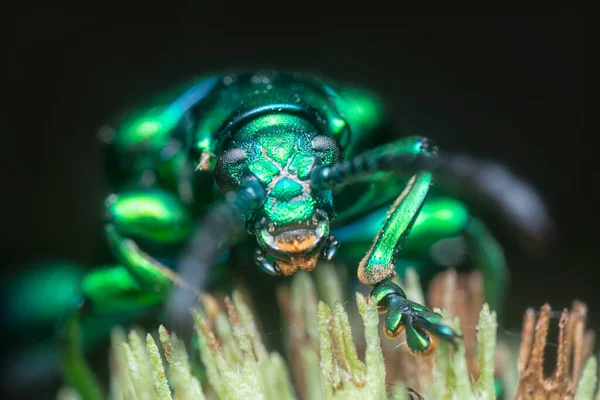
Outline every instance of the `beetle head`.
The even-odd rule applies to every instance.
[[[338,162],[342,150],[333,138],[316,134],[304,121],[297,122],[298,117],[285,116],[283,126],[277,126],[278,120],[271,116],[270,125],[261,129],[255,129],[250,133],[235,135],[241,139],[235,147],[224,152],[219,158],[215,167],[216,182],[223,193],[229,192],[246,179],[258,180],[263,186],[267,195],[262,205],[246,218],[246,229],[255,235],[259,246],[255,261],[266,270],[272,269],[278,273],[290,275],[299,270],[313,270],[321,254],[330,254],[327,244],[331,244],[330,220],[333,215],[332,194],[330,190],[316,190],[311,186],[310,175],[315,165]],[[289,127],[292,123],[300,126]]]

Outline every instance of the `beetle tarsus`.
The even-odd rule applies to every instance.
[[[462,339],[461,335],[457,334],[451,327],[444,325],[440,314],[431,311],[426,307],[417,303],[410,301],[403,290],[391,280],[385,280],[375,285],[369,296],[376,301],[379,312],[387,314],[384,324],[384,331],[387,337],[391,339],[397,338],[401,332],[406,332],[407,342],[410,352],[415,355],[426,357],[432,354],[436,348],[436,337],[449,342],[456,347],[455,339]]]

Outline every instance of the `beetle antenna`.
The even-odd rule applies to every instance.
[[[544,203],[536,191],[527,183],[515,176],[505,167],[497,163],[477,160],[461,154],[428,156],[424,154],[397,154],[368,151],[349,160],[330,165],[319,165],[314,168],[311,175],[312,186],[318,189],[332,189],[367,177],[378,172],[395,172],[410,175],[426,169],[434,174],[434,184],[437,184],[450,194],[484,210],[492,207],[522,233],[526,234],[527,242],[536,244],[536,250],[543,249],[555,240],[555,226]]]
[[[255,181],[247,181],[235,192],[230,192],[225,200],[210,210],[191,239],[177,267],[177,272],[187,287],[174,286],[166,305],[166,310],[171,329],[178,330],[184,332],[190,328],[192,320],[189,309],[197,303],[197,290],[202,290],[209,269],[218,258],[224,246],[231,247],[244,231],[246,217],[264,201],[265,193],[261,185]]]

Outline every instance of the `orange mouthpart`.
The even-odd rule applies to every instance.
[[[292,275],[299,270],[312,271],[315,267],[319,258],[319,253],[309,258],[292,258],[292,263],[285,263],[278,260],[277,265],[284,276],[288,276]]]
[[[313,247],[317,239],[317,237],[314,231],[304,231],[306,232],[282,233],[274,238],[275,243],[279,249],[287,253],[301,253],[306,251]]]
[[[276,236],[274,239],[275,244],[280,250],[288,254],[291,258],[291,262],[278,261],[277,264],[283,275],[287,276],[292,275],[298,270],[310,271],[314,269],[319,258],[319,253],[307,257],[307,252],[313,248],[317,240],[317,236],[315,232],[310,230],[302,230],[298,231],[284,232]]]

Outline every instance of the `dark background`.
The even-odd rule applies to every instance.
[[[167,86],[208,70],[242,66],[265,66],[314,70],[341,80],[353,80],[373,87],[385,98],[405,130],[434,138],[443,150],[464,151],[503,162],[534,185],[545,199],[558,224],[560,239],[545,262],[530,261],[508,246],[513,278],[506,329],[519,330],[524,308],[550,302],[554,309],[567,308],[575,297],[589,303],[591,324],[599,327],[600,303],[594,291],[598,239],[594,171],[591,165],[593,146],[588,140],[584,108],[584,21],[582,17],[405,17],[394,20],[359,20],[323,15],[300,24],[270,19],[261,20],[176,9],[178,14],[157,19],[93,22],[65,15],[31,14],[9,32],[7,88],[9,130],[2,134],[2,238],[3,280],[41,258],[63,258],[91,265],[108,260],[101,229],[103,198],[107,193],[102,154],[94,136],[97,128],[117,111]]]

